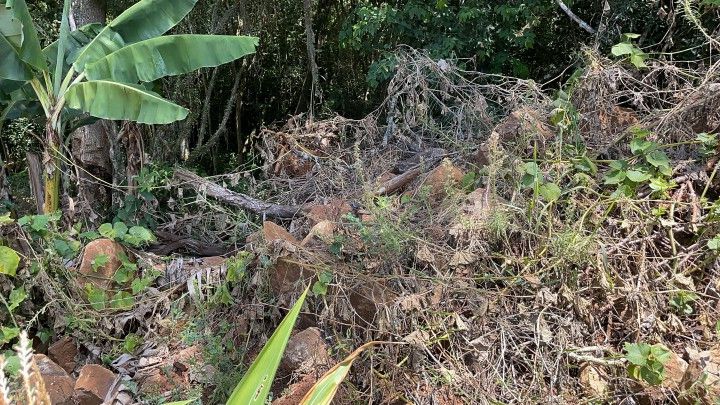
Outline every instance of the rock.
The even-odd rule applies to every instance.
[[[304,397],[314,385],[318,379],[317,373],[308,373],[299,381],[291,385],[285,390],[285,394],[272,402],[272,405],[298,405]]]
[[[266,220],[263,224],[262,234],[265,242],[268,243],[272,243],[276,241],[284,241],[296,245],[300,242],[286,230],[282,227],[274,223]]]
[[[664,379],[661,385],[663,387],[678,391],[682,385],[683,378],[688,368],[688,363],[675,353],[672,351],[670,357],[664,365]]]
[[[37,365],[41,375],[52,404],[55,405],[73,405],[73,393],[75,382],[68,374],[65,370],[46,356],[41,354],[35,354],[33,359]]]
[[[328,243],[332,243],[336,226],[337,225],[329,220],[322,220],[312,227],[308,234],[301,243],[301,246],[307,246],[313,242],[316,238],[324,242]]]
[[[354,318],[364,324],[373,324],[377,314],[379,306],[388,306],[396,300],[396,294],[379,281],[371,280],[363,280],[350,289],[349,298],[350,304],[354,313]]]
[[[512,112],[507,116],[494,128],[493,132],[497,133],[500,141],[505,142],[512,141],[524,138],[533,138],[538,137],[544,140],[552,139],[554,135],[554,131],[540,112],[527,107],[524,107]]]
[[[84,250],[80,266],[78,270],[80,274],[78,278],[78,283],[82,286],[91,283],[100,288],[107,289],[113,284],[113,277],[122,264],[118,256],[126,253],[124,248],[118,243],[109,239],[98,239],[89,243]],[[108,260],[106,264],[98,267],[97,272],[93,268],[92,263],[99,255],[106,255]]]
[[[78,405],[98,405],[102,404],[106,396],[112,387],[116,377],[114,373],[100,365],[94,364],[86,364],[81,370],[78,379],[75,384],[75,388],[74,399]]]
[[[288,342],[285,352],[281,361],[281,368],[286,372],[292,372],[301,369],[307,371],[315,370],[319,368],[327,367],[332,362],[328,353],[328,347],[322,336],[321,331],[315,327],[310,327],[292,336]]]
[[[198,345],[194,345],[180,350],[174,350],[170,351],[167,357],[158,360],[151,366],[138,371],[135,376],[135,380],[138,381],[140,394],[147,396],[160,395],[176,390],[184,392],[189,388],[191,381],[199,381],[207,383],[206,379],[211,378],[212,369],[206,366],[201,373],[194,374],[195,365],[199,365],[204,363],[202,346]]]
[[[689,354],[689,363],[686,371],[682,379],[681,386],[686,393],[681,399],[688,404],[716,404],[715,400],[720,397],[720,346],[708,351],[696,352],[688,350]]]
[[[606,398],[609,393],[609,387],[606,374],[599,369],[598,367],[591,364],[585,364],[580,370],[579,378],[580,382],[588,395],[594,398]]]
[[[441,199],[448,196],[448,191],[460,185],[464,176],[463,171],[456,167],[449,159],[445,159],[440,165],[431,171],[423,183],[423,187],[429,187],[430,191],[430,197],[437,199]]]
[[[144,396],[152,396],[163,395],[174,390],[179,387],[184,387],[186,384],[182,376],[174,372],[166,373],[160,368],[155,368],[146,372],[145,372],[140,376],[135,376],[139,384],[139,393]]]
[[[309,282],[311,278],[315,277],[315,271],[304,267],[291,257],[279,257],[269,271],[269,280],[271,289],[275,295],[284,295],[293,292],[300,292]]]
[[[315,225],[323,221],[339,222],[343,216],[353,211],[352,208],[347,201],[340,199],[332,199],[329,203],[325,204],[312,206],[307,213],[306,216],[311,221],[311,225]]]
[[[65,336],[51,345],[48,349],[48,354],[49,358],[61,367],[68,373],[72,373],[76,365],[75,358],[79,352],[73,339],[68,336]]]

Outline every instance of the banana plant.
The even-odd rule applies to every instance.
[[[94,24],[69,33],[68,19],[70,0],[65,0],[58,41],[42,49],[25,0],[0,0],[0,127],[4,120],[24,116],[40,116],[45,124],[44,149],[44,213],[55,212],[59,206],[60,164],[64,156],[61,147],[64,133],[83,123],[87,117],[115,120],[125,120],[148,124],[167,124],[186,118],[189,111],[150,90],[149,83],[164,77],[188,73],[201,68],[219,66],[255,52],[258,41],[256,37],[224,35],[164,35],[184,18],[193,8],[198,0],[140,0],[105,26]]]

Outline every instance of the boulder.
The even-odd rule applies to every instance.
[[[306,215],[306,216],[310,221],[313,226],[323,221],[339,222],[343,216],[353,211],[352,208],[347,201],[340,199],[332,199],[326,204],[320,204],[311,206]]]
[[[116,378],[114,373],[100,365],[94,364],[87,364],[81,369],[79,377],[75,384],[74,400],[79,405],[98,405],[102,404],[109,391],[110,391]]]
[[[524,107],[512,112],[501,121],[493,130],[498,136],[501,142],[513,141],[524,138],[538,138],[544,140],[552,139],[554,135],[554,131],[540,112],[527,107]]]
[[[113,283],[113,277],[122,264],[119,258],[121,254],[125,254],[126,252],[122,245],[109,239],[98,239],[91,242],[85,247],[78,272],[78,284],[82,287],[89,283],[103,289],[108,289]],[[93,269],[93,262],[97,257],[103,255],[107,256],[107,263],[101,266],[98,266],[97,270]]]
[[[73,339],[69,336],[65,336],[48,347],[48,357],[60,366],[68,373],[72,373],[75,368],[76,364],[75,358],[78,353],[78,349]]]
[[[579,377],[580,382],[583,388],[588,395],[593,398],[606,398],[610,392],[609,387],[609,383],[607,379],[607,375],[597,366],[590,364],[586,364],[581,367]]]
[[[323,338],[320,330],[315,327],[310,327],[293,335],[289,340],[280,365],[281,369],[286,372],[292,372],[301,369],[305,371],[309,371],[327,367],[331,363],[331,359],[328,353],[329,348]]]
[[[350,305],[353,311],[353,318],[357,321],[364,325],[373,324],[377,315],[379,307],[384,307],[389,306],[397,299],[397,295],[383,283],[370,279],[360,281],[350,289],[349,296]]]
[[[75,382],[65,370],[46,356],[41,354],[37,354],[32,357],[37,365],[45,386],[47,392],[53,405],[74,405],[73,397],[73,393]]]
[[[672,351],[670,357],[664,365],[664,378],[661,386],[675,391],[679,391],[682,384],[683,378],[688,368],[688,363],[675,353]]]
[[[135,377],[139,385],[139,392],[143,395],[147,396],[160,395],[176,390],[185,392],[189,388],[192,381],[198,381],[212,377],[212,367],[205,366],[200,376],[193,376],[193,371],[196,365],[203,364],[203,348],[197,344],[180,350],[172,350],[167,357],[160,359],[152,366],[139,370]]]
[[[274,223],[266,220],[263,224],[262,234],[265,242],[269,244],[278,241],[284,241],[296,245],[300,242],[286,230],[282,227]]]
[[[458,187],[461,183],[464,176],[464,172],[455,166],[449,159],[445,159],[442,163],[430,172],[423,183],[422,187],[429,187],[429,194],[431,198],[440,199],[447,197],[449,195],[448,191]]]

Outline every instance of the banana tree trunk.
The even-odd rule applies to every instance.
[[[59,207],[60,173],[60,138],[56,128],[52,120],[48,120],[45,130],[46,136],[46,143],[43,155],[44,169],[44,198],[43,213],[48,214],[57,211]]]

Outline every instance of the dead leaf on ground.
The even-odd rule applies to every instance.
[[[473,263],[477,260],[477,256],[473,253],[465,251],[459,251],[454,254],[449,264],[452,267],[456,267],[460,265],[468,265]]]

